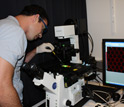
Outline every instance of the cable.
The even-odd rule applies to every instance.
[[[101,103],[100,102],[102,103],[104,100],[105,104],[104,103],[105,106],[103,107],[115,107],[119,104],[119,100],[118,102],[111,102],[110,98],[111,100],[111,97],[112,99],[111,94],[107,93],[109,92],[99,90],[95,89],[97,90],[92,90],[88,85],[88,81],[86,81],[84,92],[86,92],[87,97],[91,98],[93,101]],[[106,98],[102,97],[102,94],[104,96],[106,93],[106,97],[104,97]],[[101,98],[102,102],[100,100]],[[100,95],[100,93],[101,93],[101,94]]]
[[[95,101],[95,95],[105,102],[108,106],[110,104],[101,96],[96,92],[102,93],[108,95],[107,99],[110,99],[111,97],[112,96],[108,93],[103,91],[97,90],[91,90],[89,86],[88,85],[88,80],[85,86],[86,91],[88,96]]]
[[[90,41],[92,46],[90,55],[91,57],[93,52],[94,46],[94,44],[93,39],[90,33],[88,31],[87,35],[88,33],[88,37]]]
[[[96,74],[96,76],[102,83],[103,81],[98,75],[100,74]]]
[[[94,44],[93,39],[90,33],[89,32],[85,32],[83,33],[88,35],[88,39],[90,40],[91,44],[92,47],[89,55],[92,56],[93,51],[94,47]]]
[[[103,97],[98,94],[97,93],[97,92],[106,94],[107,95],[108,95],[107,99],[110,99],[111,97],[112,96],[108,93],[103,91],[98,90],[94,90],[92,91],[93,93],[93,97],[95,95],[105,102],[109,107],[111,107],[110,103],[103,98]]]
[[[120,100],[121,103],[124,103],[124,89],[123,92],[122,96]]]

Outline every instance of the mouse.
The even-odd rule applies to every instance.
[[[120,98],[120,94],[118,93],[114,93],[112,97],[113,99],[113,101],[118,101]]]

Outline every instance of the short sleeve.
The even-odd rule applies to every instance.
[[[7,61],[15,67],[17,60],[24,56],[25,51],[27,46],[27,42],[26,37],[24,32],[19,26],[15,26],[11,25],[8,26],[4,25],[7,27],[2,26],[4,27],[1,27],[0,32],[2,32],[0,36],[0,48],[1,52],[0,53],[0,57],[1,57]]]

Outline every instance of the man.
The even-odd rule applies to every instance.
[[[45,11],[42,7],[35,5],[28,5],[30,6],[26,6],[20,14],[14,17],[12,16],[8,16],[7,18],[0,20],[0,107],[22,107],[21,100],[22,102],[22,91],[23,87],[22,82],[20,79],[20,67],[22,64],[24,59],[25,53],[25,51],[27,47],[27,40],[31,41],[35,39],[43,37],[42,36],[42,34],[47,27],[48,23],[48,17]],[[45,52],[52,52],[54,49],[53,45],[49,43],[44,43],[39,46],[27,55],[25,61],[28,62],[30,61],[35,54]],[[51,48],[49,49],[45,48],[47,47]]]

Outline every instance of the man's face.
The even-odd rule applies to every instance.
[[[42,36],[42,32],[43,34],[44,29],[46,29],[47,24],[47,20],[45,20],[41,19],[43,20],[39,22],[39,18],[38,16],[36,22],[32,23],[29,27],[27,34],[26,32],[27,38],[30,42],[31,41],[37,39],[37,38],[41,38]]]

